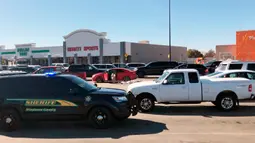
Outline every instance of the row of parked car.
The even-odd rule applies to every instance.
[[[194,64],[180,63],[173,61],[158,61],[154,62],[146,63],[124,63],[102,64],[76,64],[70,65],[66,63],[53,63],[52,66],[45,66],[41,67],[40,65],[27,65],[5,66],[1,66],[4,71],[0,72],[0,75],[4,75],[9,74],[9,75],[18,74],[25,74],[27,73],[40,74],[54,71],[64,73],[72,74],[82,78],[82,79],[86,79],[88,77],[92,77],[92,81],[97,82],[106,82],[115,80],[116,81],[128,81],[136,79],[137,77],[142,78],[148,75],[161,75],[164,70],[176,68],[177,69],[183,69],[190,68],[198,70],[200,75],[206,75],[209,71],[213,72],[216,66],[215,62],[211,62],[213,63],[205,66],[204,65]]]
[[[92,77],[92,81],[97,82],[105,82],[114,80],[119,81],[127,81],[132,80],[137,78],[143,78],[148,75],[161,75],[165,70],[170,69],[196,69],[201,77],[215,72],[221,72],[225,70],[255,70],[255,62],[244,62],[233,60],[229,61],[211,61],[203,65],[199,64],[180,63],[173,61],[161,61],[151,62],[146,64],[142,63],[129,63],[123,64],[119,63],[111,64],[75,64],[71,65],[63,63],[53,63],[52,66],[48,66],[42,67],[38,65],[16,66],[9,66],[8,68],[4,67],[10,71],[21,71],[19,72],[0,72],[0,75],[4,75],[5,73],[12,74],[18,74],[29,73],[40,74],[48,72],[55,71],[63,73],[67,73],[75,75],[84,79],[88,77]]]

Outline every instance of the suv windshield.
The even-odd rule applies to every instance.
[[[67,79],[71,80],[71,81],[79,86],[84,89],[88,91],[91,91],[99,89],[98,88],[92,84],[89,83],[84,80],[83,79],[76,76],[66,76]]]
[[[220,64],[218,68],[218,69],[224,71],[222,70],[226,70],[227,64]]]
[[[156,83],[161,82],[169,75],[169,72],[165,71],[159,78],[155,80]]]

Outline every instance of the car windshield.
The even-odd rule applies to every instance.
[[[98,88],[92,84],[90,83],[89,83],[81,78],[76,76],[66,76],[67,79],[71,80],[71,81],[79,86],[84,89],[88,91],[91,91],[99,89]]]
[[[63,64],[64,67],[69,67],[69,64]]]
[[[211,77],[222,73],[223,72],[216,72],[206,75],[207,77]]]
[[[207,66],[205,67],[212,65],[212,63],[215,61],[210,61],[204,64],[204,66]]]
[[[169,75],[169,72],[165,71],[160,77],[155,80],[156,83],[161,82]]]
[[[152,62],[148,62],[150,63],[145,64],[145,67],[149,66]]]
[[[187,67],[187,64],[182,64],[180,65],[175,67],[174,69],[183,69]]]
[[[131,67],[137,67],[144,66],[144,64],[129,64],[126,66]]]
[[[107,68],[117,68],[113,65],[107,65]]]

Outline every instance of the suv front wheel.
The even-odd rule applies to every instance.
[[[112,114],[109,109],[108,109],[104,107],[96,107],[94,108],[90,111],[88,119],[90,123],[93,127],[101,129],[105,129],[110,127],[114,121],[114,118]]]
[[[1,129],[3,129],[5,131],[13,131],[19,128],[21,121],[20,122],[20,117],[16,111],[14,110],[5,110],[1,113],[0,118]]]

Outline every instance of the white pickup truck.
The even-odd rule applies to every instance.
[[[192,103],[190,104],[205,102],[211,102],[219,108],[225,111],[229,111],[233,109],[239,105],[239,100],[246,99],[251,99],[255,97],[252,93],[252,81],[247,79],[241,78],[216,78],[200,79],[197,70],[193,69],[173,69],[171,70],[165,70],[163,74],[157,79],[153,81],[142,82],[134,83],[128,86],[127,92],[131,92],[135,96],[138,101],[138,106],[142,112],[147,112],[152,111],[155,105],[155,102],[160,103],[168,104],[175,103]]]

